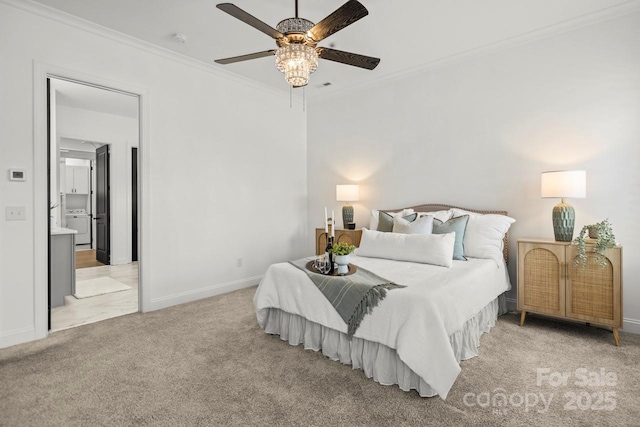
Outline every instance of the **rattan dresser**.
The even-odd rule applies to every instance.
[[[517,306],[521,313],[520,326],[524,325],[526,313],[536,313],[554,317],[612,327],[615,343],[619,347],[618,328],[622,327],[623,312],[622,275],[622,246],[617,246],[604,252],[608,264],[604,267],[594,261],[594,255],[587,242],[588,259],[585,269],[581,265],[575,266],[574,262],[577,258],[577,247],[567,242],[557,242],[553,240],[525,238],[518,240]]]
[[[362,229],[340,229],[336,228],[335,232],[335,236],[334,243],[345,242],[359,247],[362,234]],[[316,255],[319,255],[325,253],[327,242],[327,233],[325,233],[324,228],[316,228]]]

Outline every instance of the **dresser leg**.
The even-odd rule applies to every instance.
[[[613,334],[616,346],[620,347],[620,341],[618,329],[614,327],[613,330]]]
[[[523,310],[521,313],[520,326],[523,326],[525,322],[526,315],[526,311]]]

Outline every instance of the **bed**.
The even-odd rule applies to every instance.
[[[493,327],[499,314],[506,312],[504,293],[511,288],[506,265],[508,261],[508,228],[514,220],[504,211],[482,211],[443,205],[428,204],[399,210],[375,211],[379,217],[390,215],[397,221],[408,212],[416,212],[424,220],[440,217],[440,226],[461,221],[466,217],[466,230],[456,232],[470,253],[449,263],[451,267],[372,256],[367,252],[371,247],[371,236],[393,239],[400,238],[396,233],[383,233],[363,229],[363,241],[352,257],[351,263],[405,287],[388,291],[385,298],[365,317],[353,336],[347,335],[347,325],[305,272],[289,263],[278,263],[269,267],[256,291],[254,302],[258,323],[269,334],[275,334],[292,345],[303,344],[305,349],[320,351],[329,358],[362,370],[366,376],[383,385],[397,385],[404,391],[416,390],[423,397],[439,396],[445,399],[461,370],[460,361],[477,356],[481,335]],[[482,233],[491,235],[491,247],[483,247],[489,240],[482,240]]]

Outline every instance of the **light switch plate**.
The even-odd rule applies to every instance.
[[[17,221],[22,220],[22,221],[26,220],[26,208],[23,206],[7,206],[5,212],[6,210],[6,221]]]

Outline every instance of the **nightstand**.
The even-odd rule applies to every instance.
[[[345,242],[352,245],[359,246],[362,234],[362,229],[340,229],[336,228],[335,233],[335,238],[334,243]],[[316,228],[315,238],[316,244],[316,255],[324,254],[327,243],[326,234],[323,228]]]
[[[622,327],[623,312],[622,279],[622,246],[617,246],[604,252],[607,263],[604,267],[594,261],[593,245],[587,242],[587,261],[585,269],[581,263],[577,266],[573,264],[578,259],[577,246],[567,242],[559,242],[552,240],[527,238],[518,240],[517,306],[521,313],[520,326],[524,325],[527,313],[534,313],[604,326],[612,328],[615,342],[619,346],[618,328]]]

